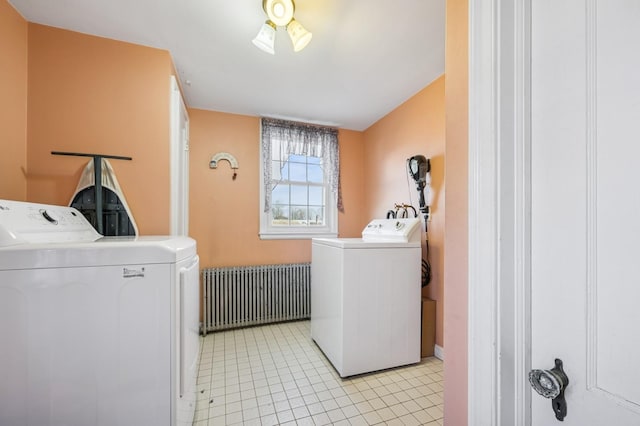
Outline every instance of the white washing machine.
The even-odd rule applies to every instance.
[[[362,238],[313,238],[312,243],[311,298],[311,336],[342,377],[370,372],[420,362],[421,292],[421,227],[419,219],[381,219],[370,222],[362,233]]]
[[[123,237],[101,238],[79,212],[73,208],[0,200],[0,425],[72,426],[101,425],[191,425],[194,413],[199,344],[199,263],[194,240],[186,237]]]

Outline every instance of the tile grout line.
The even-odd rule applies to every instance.
[[[442,424],[442,361],[432,358],[425,358],[418,364],[345,379],[341,379],[319,349],[309,338],[309,320],[220,332],[204,337],[200,357],[211,364],[200,370],[209,372],[198,376],[198,391],[208,388],[208,399],[198,398],[194,425],[201,426],[211,424],[283,424],[287,421],[300,424],[385,424]],[[222,362],[215,366],[216,352],[222,355]],[[216,398],[224,397],[224,404],[217,404]],[[270,402],[260,405],[258,400],[267,401],[267,394]],[[225,389],[222,395],[213,395],[222,391],[213,389]],[[235,411],[227,413],[227,405]],[[274,409],[261,410],[266,405]],[[227,402],[227,395],[231,396],[232,402]],[[314,373],[310,375],[304,366]],[[276,403],[282,410],[277,412]],[[245,419],[247,413],[253,417]],[[217,373],[221,378],[213,378]],[[222,386],[214,388],[214,383]],[[216,402],[212,408],[210,401]],[[214,418],[211,414],[220,414]]]

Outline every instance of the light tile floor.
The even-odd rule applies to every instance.
[[[309,320],[213,333],[206,336],[203,341],[198,382],[198,398],[193,426],[258,425],[443,425],[443,362],[435,358],[424,358],[419,364],[342,379],[311,339]]]

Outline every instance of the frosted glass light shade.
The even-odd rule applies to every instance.
[[[262,26],[256,37],[252,40],[253,44],[262,50],[273,55],[275,54],[274,45],[275,41],[276,27],[274,23],[270,21],[266,21]]]
[[[263,5],[265,11],[270,20],[277,26],[285,26],[292,20],[295,9],[295,6],[292,0],[264,0]]]
[[[305,48],[312,38],[312,34],[303,27],[299,22],[294,19],[292,19],[288,24],[286,28],[289,35],[293,44],[293,48],[295,52],[297,52]]]

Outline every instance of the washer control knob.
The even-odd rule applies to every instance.
[[[43,209],[39,211],[45,219],[49,222],[55,225],[59,224],[58,223],[58,220],[57,215],[44,209]]]

